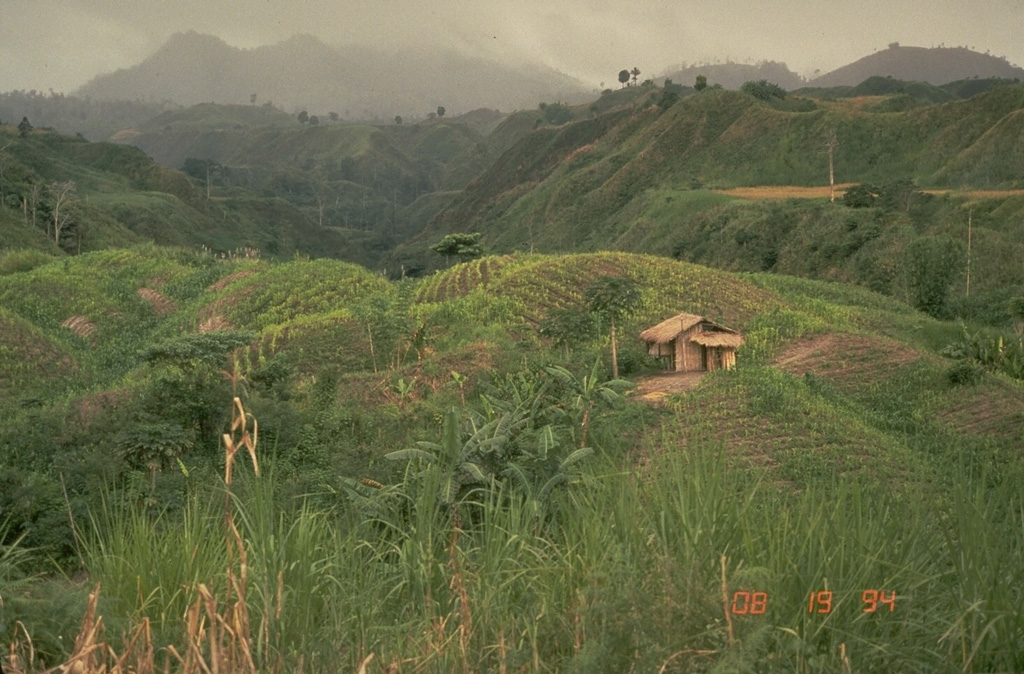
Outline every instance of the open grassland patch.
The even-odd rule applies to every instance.
[[[85,428],[97,419],[110,414],[114,409],[130,400],[132,394],[129,390],[119,389],[117,390],[107,390],[85,395],[74,401],[73,410],[81,427]]]
[[[829,199],[833,191],[827,186],[766,185],[753,185],[732,188],[712,190],[715,194],[750,200],[822,199]],[[1024,190],[1017,189],[999,190],[965,190],[943,189],[926,189],[920,191],[934,195],[951,195],[979,199],[1003,199],[1024,195]],[[857,183],[842,183],[836,185],[834,193],[837,199],[842,198],[846,191]]]
[[[325,372],[359,372],[373,369],[373,356],[366,326],[354,319],[348,311],[343,310],[329,314],[301,317],[287,323],[276,325],[264,331],[257,344],[258,357],[261,361],[282,355],[296,372],[305,375],[313,375]],[[381,355],[382,360],[390,353]]]
[[[196,329],[199,333],[204,334],[223,331],[230,331],[236,329],[221,314],[211,313],[201,317]]]

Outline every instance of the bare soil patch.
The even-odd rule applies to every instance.
[[[137,292],[139,296],[148,302],[153,309],[155,314],[159,316],[165,315],[173,312],[178,308],[174,301],[168,298],[161,293],[150,288],[140,288]]]
[[[1015,439],[1024,438],[1024,393],[1008,386],[979,386],[975,387],[957,389],[949,395],[939,414],[940,419],[958,430],[974,434]]]
[[[203,334],[220,331],[229,331],[234,328],[221,314],[213,314],[201,320],[198,327],[198,332]]]
[[[630,394],[634,399],[656,404],[662,402],[666,396],[682,393],[694,389],[706,373],[702,372],[665,372],[636,378],[634,382],[636,386]]]
[[[800,376],[809,372],[840,385],[848,384],[856,386],[885,378],[895,368],[912,362],[920,358],[923,354],[900,343],[883,337],[864,335],[828,333],[794,341],[776,358],[775,365],[784,371]]]
[[[87,316],[81,315],[74,315],[62,322],[61,326],[70,330],[77,335],[84,338],[88,338],[96,332],[96,326],[91,322]]]
[[[240,279],[253,275],[255,271],[250,269],[246,269],[234,273],[224,277],[207,287],[207,290],[212,291],[218,291],[223,289],[233,282]]]
[[[795,198],[800,199],[807,199],[828,198],[830,194],[830,186],[757,186],[741,187],[724,190],[713,190],[717,193],[730,196],[756,200],[778,200]],[[851,187],[854,183],[837,184],[835,193],[837,198],[841,197],[847,188]]]

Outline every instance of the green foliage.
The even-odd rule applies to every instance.
[[[740,90],[744,93],[763,101],[770,101],[774,99],[786,99],[787,93],[783,88],[776,84],[772,83],[765,79],[757,81],[750,81],[746,82],[741,86]]]
[[[53,260],[53,256],[36,249],[26,249],[22,250],[14,250],[0,254],[0,275],[29,271]]]
[[[947,371],[947,378],[952,386],[973,386],[979,383],[982,379],[984,375],[984,370],[979,366],[970,362],[960,362],[950,367]]]
[[[227,355],[233,350],[250,345],[255,339],[255,333],[246,331],[231,331],[202,334],[192,334],[170,339],[149,348],[144,354],[144,359],[150,363],[168,362],[186,371],[193,371],[200,367],[213,368],[226,365]]]
[[[912,301],[915,307],[935,317],[947,318],[947,300],[950,287],[958,280],[965,266],[966,254],[966,247],[962,241],[948,237],[923,237],[912,240],[908,245],[906,252],[906,262],[908,269],[908,282]]]
[[[636,283],[628,278],[623,277],[601,276],[584,289],[583,301],[590,311],[608,320],[610,327],[612,377],[618,380],[619,372],[617,349],[616,322],[629,317],[639,309],[642,299],[642,295]]]
[[[985,367],[1018,380],[1024,380],[1024,347],[1019,340],[1015,343],[1011,340],[1005,339],[1003,335],[986,335],[981,332],[970,333],[965,325],[961,325],[961,337],[946,346],[942,351],[942,355],[964,362],[953,367],[966,372],[968,366],[975,368]],[[954,377],[951,369],[950,374],[951,381]],[[956,383],[975,383],[973,382],[952,382]]]
[[[549,124],[556,125],[562,125],[572,120],[574,115],[571,109],[567,106],[561,103],[542,103],[538,106],[543,115],[544,121]]]
[[[846,190],[842,198],[843,204],[852,208],[859,208],[879,206],[889,211],[901,210],[909,212],[915,201],[923,198],[923,193],[917,190],[914,180],[910,178],[899,178],[887,181],[880,185],[863,183],[852,186]]]
[[[592,339],[595,333],[595,324],[593,315],[574,307],[566,307],[552,310],[537,328],[539,334],[552,340],[555,345],[564,348],[567,361],[569,356],[570,345],[582,345]]]
[[[453,256],[457,257],[462,262],[483,255],[483,249],[480,243],[481,233],[453,233],[447,235],[439,242],[430,246],[430,249],[446,258]]]
[[[853,208],[862,208],[874,206],[880,194],[880,189],[876,186],[870,184],[860,183],[846,189],[842,197],[842,203],[847,206]]]
[[[620,277],[604,276],[595,280],[584,289],[583,300],[589,310],[609,319],[613,322],[618,319],[626,318],[637,310],[641,301],[641,293],[635,282],[628,278]]]
[[[679,94],[666,88],[663,92],[658,102],[658,107],[665,111],[680,100]]]
[[[1024,337],[1024,294],[1011,299],[1008,304],[1008,310],[1014,331],[1017,336],[1019,343]]]
[[[698,75],[695,80],[693,87],[697,92],[701,92],[705,90],[708,86],[707,77],[703,75]]]
[[[219,170],[223,168],[220,164],[210,159],[200,159],[192,157],[188,157],[184,161],[182,170],[191,177],[197,180],[205,182],[210,178],[211,174],[215,174]]]

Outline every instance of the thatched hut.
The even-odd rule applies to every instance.
[[[665,361],[668,369],[678,372],[711,371],[734,367],[736,360],[736,351],[744,342],[744,338],[736,331],[697,315],[683,313],[672,317],[640,333],[640,337],[647,345],[648,353]]]

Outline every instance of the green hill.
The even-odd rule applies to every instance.
[[[666,74],[665,78],[687,86],[692,86],[698,76],[705,76],[709,85],[718,84],[727,89],[738,90],[745,82],[766,79],[788,90],[798,89],[805,84],[805,80],[790,70],[786,64],[773,61],[763,61],[756,64],[744,64],[731,62],[699,65],[685,65]]]
[[[406,643],[438,630],[433,611],[460,621],[461,605],[475,612],[465,651],[449,645],[433,651],[424,671],[448,671],[460,658],[490,670],[488,642],[542,600],[559,615],[544,640],[508,642],[505,658],[569,666],[586,656],[573,648],[575,625],[584,625],[600,666],[636,660],[659,666],[681,650],[700,648],[713,663],[744,659],[780,671],[809,662],[808,643],[826,669],[850,656],[868,668],[941,668],[949,655],[933,644],[959,625],[965,610],[1002,614],[1001,627],[964,635],[980,671],[1016,666],[1017,598],[1004,582],[1024,573],[1017,523],[1024,397],[1020,382],[980,369],[969,384],[952,376],[957,366],[937,353],[961,331],[869,290],[772,274],[738,274],[659,257],[621,253],[484,257],[421,280],[390,282],[355,265],[329,260],[276,262],[225,260],[176,248],[146,247],[88,253],[15,269],[0,259],[0,472],[5,564],[22,572],[39,563],[22,551],[35,548],[90,582],[29,580],[33,595],[17,595],[20,618],[40,659],[63,663],[82,617],[77,609],[54,613],[47,591],[82,601],[97,582],[106,597],[97,610],[112,624],[149,624],[155,644],[184,644],[182,613],[200,595],[184,579],[236,578],[288,600],[248,608],[275,617],[268,639],[297,645],[259,656],[322,671],[366,660],[361,651],[336,653],[327,646],[371,637],[384,653],[423,657]],[[707,374],[690,392],[656,395],[664,381],[636,337],[641,329],[681,311],[699,312],[744,334],[736,370]],[[621,397],[606,379],[607,332],[602,320],[571,339],[569,357],[538,330],[545,320],[566,311],[582,314],[588,284],[604,274],[631,280],[640,292],[636,312],[618,324],[621,366],[647,393]],[[222,434],[242,436],[229,413],[238,395],[263,473],[257,477],[240,453],[224,511]],[[409,446],[426,453],[457,450],[453,492],[433,481],[435,461],[386,461],[384,455]],[[870,620],[807,621],[808,592],[840,616],[863,614],[882,587],[892,608]],[[245,547],[245,571],[226,571],[222,532],[227,517]],[[643,649],[619,637],[631,601],[643,602]],[[443,602],[421,615],[414,595],[426,591]],[[767,604],[764,617],[750,616],[742,593]],[[350,606],[374,606],[365,624],[350,620]],[[738,639],[760,635],[759,648],[747,653]],[[919,617],[917,596],[928,597],[927,620]],[[420,566],[416,554],[432,556],[438,563]]]
[[[795,113],[735,92],[710,91],[683,99],[666,110],[656,106],[621,110],[563,126],[539,128],[520,139],[434,218],[423,235],[401,248],[407,259],[446,232],[480,230],[490,251],[503,252],[517,250],[568,251],[615,249],[670,255],[731,269],[766,270],[859,283],[915,302],[901,251],[920,237],[950,237],[966,245],[966,220],[975,221],[985,252],[975,257],[975,279],[985,278],[983,291],[1020,287],[1024,280],[1014,271],[1007,276],[1002,251],[1022,252],[1018,198],[1008,194],[982,198],[921,195],[918,188],[1020,188],[1019,122],[1024,101],[1024,87],[1002,86],[966,100],[926,106],[902,112],[871,112],[857,99],[820,103],[812,110]],[[828,164],[823,139],[830,129],[837,134],[836,176],[839,182],[895,183],[897,177],[912,187],[903,206],[862,210],[819,202],[780,201],[770,204],[741,200],[706,190],[744,185],[826,185]],[[948,279],[951,290],[959,282],[955,274]]]
[[[421,196],[440,190],[460,189],[494,158],[495,149],[467,122],[440,120],[428,123],[380,126],[324,123],[309,127],[273,109],[206,104],[163,114],[140,131],[120,134],[118,141],[137,146],[165,166],[187,170],[196,180],[220,189],[239,187],[264,195],[280,196],[322,226],[385,233],[407,230],[407,219],[401,211]],[[206,172],[206,163],[213,162],[209,177]]]
[[[898,43],[891,43],[888,49],[881,50],[812,80],[809,84],[815,87],[852,86],[873,76],[890,77],[910,81],[928,82],[935,85],[943,85],[957,80],[994,77],[1011,79],[1024,77],[1024,69],[1011,64],[1006,59],[974,51],[965,47],[937,47],[930,48],[902,46]]]
[[[204,188],[179,171],[162,167],[136,148],[110,143],[93,143],[38,129],[22,139],[12,125],[0,128],[3,170],[0,174],[3,202],[0,212],[0,249],[16,249],[28,246],[76,252],[123,246],[148,240],[159,244],[204,247],[223,252],[255,248],[268,255],[289,256],[297,252],[342,257],[365,263],[374,259],[381,247],[379,235],[342,228],[324,228],[291,203],[272,194],[259,194],[247,189],[225,189],[208,198]],[[71,218],[61,222],[61,234],[54,245],[53,223],[54,188],[59,183],[74,184],[69,198]]]

